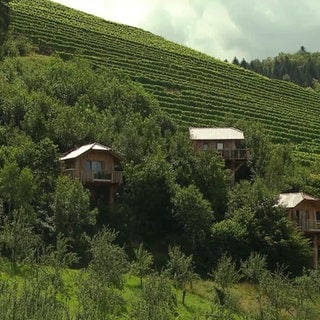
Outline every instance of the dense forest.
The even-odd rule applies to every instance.
[[[275,57],[262,60],[257,59],[247,62],[244,58],[240,61],[235,57],[232,62],[233,64],[238,65],[246,69],[251,70],[272,79],[277,79],[295,83],[303,87],[308,87],[313,89],[318,93],[320,90],[320,55],[318,52],[312,53],[307,51],[305,47],[301,46],[300,50],[293,54],[284,53],[280,53]]]
[[[250,157],[246,174],[234,186],[220,156],[211,150],[195,151],[189,139],[187,130],[179,125],[161,109],[156,98],[119,70],[95,65],[76,55],[64,60],[57,55],[39,55],[39,49],[26,38],[9,36],[6,27],[1,29],[0,94],[0,319],[169,319],[318,319],[318,303],[320,276],[317,271],[310,271],[311,255],[310,243],[287,218],[284,208],[276,206],[279,192],[304,191],[320,197],[320,164],[315,161],[304,167],[294,156],[294,145],[273,143],[262,124],[243,121],[231,122],[227,118],[225,125],[232,125],[244,130]],[[124,181],[116,196],[114,205],[110,208],[106,194],[98,194],[98,201],[80,182],[64,176],[59,157],[70,149],[91,142],[98,142],[111,147],[121,155]],[[207,304],[202,307],[199,299],[195,308],[188,307],[193,284],[198,278],[214,280]],[[257,295],[254,311],[242,307],[231,287],[239,282],[251,283]],[[127,297],[128,275],[133,275],[138,281],[130,287],[132,297]]]

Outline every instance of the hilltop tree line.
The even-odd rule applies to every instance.
[[[270,78],[289,81],[304,87],[309,87],[318,92],[320,91],[320,53],[309,53],[304,46],[301,46],[300,50],[294,54],[280,53],[275,57],[261,60],[257,59],[247,62],[244,58],[240,61],[235,57],[232,62],[232,63]]]

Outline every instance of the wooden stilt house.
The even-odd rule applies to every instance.
[[[284,193],[280,194],[279,199],[279,205],[285,207],[287,211],[288,217],[290,220],[295,222],[300,230],[306,235],[311,237],[313,242],[313,265],[314,269],[318,269],[318,251],[320,236],[320,200],[307,194],[300,192],[295,193]]]
[[[247,163],[248,155],[248,151],[245,146],[245,142],[244,133],[240,130],[234,128],[216,127],[209,128],[189,128],[189,133],[190,139],[193,143],[195,150],[206,150],[211,149],[216,151],[223,159],[227,168],[231,170],[232,174],[232,181],[234,182],[236,172],[245,164]]]
[[[73,179],[78,179],[86,186],[93,189],[103,186],[107,187],[108,191],[109,204],[112,205],[117,187],[122,183],[122,172],[116,169],[117,165],[120,161],[120,156],[108,147],[95,142],[90,144],[84,145],[77,149],[70,151],[60,158],[64,165],[64,173],[68,175]]]

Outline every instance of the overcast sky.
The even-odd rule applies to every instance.
[[[320,0],[314,0],[89,0],[54,0],[60,3],[101,17],[108,20],[138,27],[168,39],[208,54],[222,60],[226,59],[230,61],[236,56],[240,61],[243,57],[248,61],[258,58],[262,59],[275,56],[280,52],[295,53],[302,45],[310,52],[320,51]]]

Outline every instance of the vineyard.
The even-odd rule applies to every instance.
[[[307,161],[320,157],[320,127],[319,123],[320,95],[306,90],[290,83],[269,79],[239,67],[218,60],[196,51],[174,43],[140,29],[110,22],[63,6],[47,0],[12,0],[10,4],[12,17],[11,25],[13,33],[26,35],[45,52],[54,52],[65,58],[75,55],[88,59],[94,66],[104,66],[120,70],[134,80],[142,84],[145,89],[157,98],[162,109],[174,118],[178,124],[186,128],[190,126],[209,126],[233,123],[240,119],[262,123],[274,141],[282,143],[293,142],[296,146],[297,155]]]

